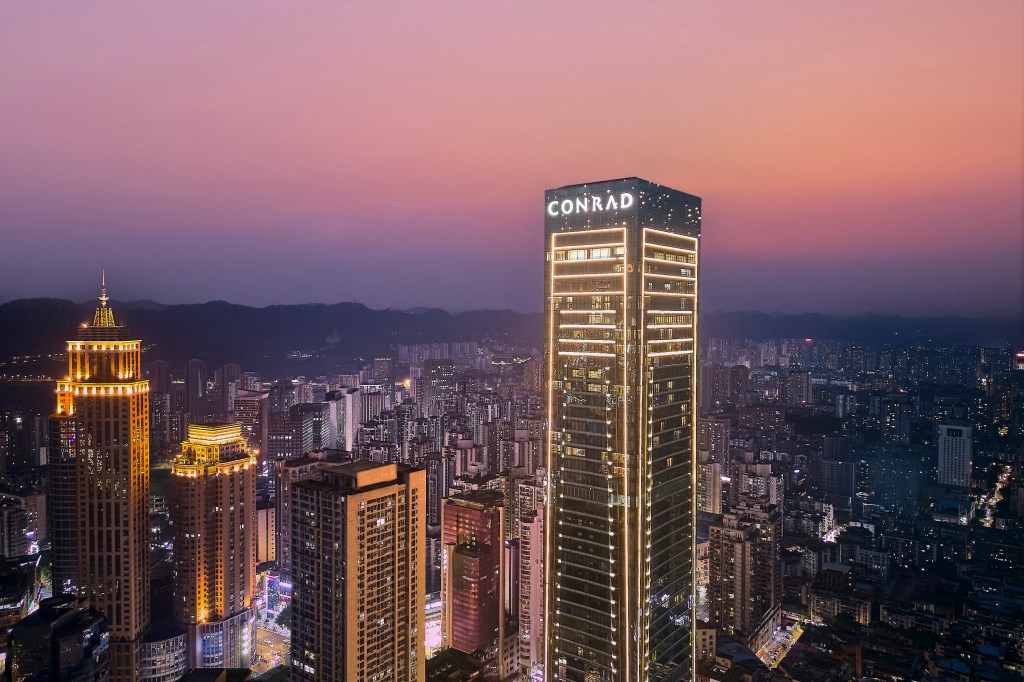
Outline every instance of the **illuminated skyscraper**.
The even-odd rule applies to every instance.
[[[293,509],[291,543],[291,573],[293,581],[291,659],[291,680],[349,680],[423,682],[425,675],[425,605],[423,549],[425,538],[425,472],[398,464],[380,464],[359,460],[324,466],[319,480],[298,481],[290,489]]]
[[[138,680],[140,642],[150,625],[150,576],[148,556],[149,524],[149,385],[142,377],[140,360],[141,340],[131,339],[127,326],[116,325],[104,285],[92,323],[81,326],[77,340],[67,342],[68,377],[57,382],[57,404],[51,431],[61,452],[55,452],[57,499],[67,505],[55,518],[54,568],[56,585],[70,585],[108,620],[111,643],[110,669],[113,680]]]
[[[257,531],[255,490],[256,456],[248,452],[240,423],[219,422],[202,425],[189,424],[187,441],[181,444],[181,453],[172,464],[174,551],[174,616],[188,630],[188,653],[190,668],[248,667],[252,662],[255,644],[256,536]]]
[[[700,198],[635,178],[550,189],[545,195],[548,453],[549,488],[546,530],[546,680],[603,681],[689,680],[692,674],[692,599],[694,583],[695,353],[698,301],[698,249],[701,219]]]

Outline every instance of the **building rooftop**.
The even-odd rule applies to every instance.
[[[478,489],[476,490],[468,490],[452,496],[446,500],[447,503],[462,506],[481,508],[492,506],[503,506],[504,500],[504,495],[501,491],[488,489]]]

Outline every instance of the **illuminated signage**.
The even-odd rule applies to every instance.
[[[635,200],[632,193],[621,193],[617,195],[577,197],[573,199],[556,200],[550,201],[547,205],[547,215],[554,217],[584,213],[601,212],[615,210],[624,210],[633,206]]]

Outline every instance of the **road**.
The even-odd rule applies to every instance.
[[[787,628],[781,628],[774,633],[772,640],[757,652],[757,656],[770,668],[775,669],[799,638],[803,631],[801,624],[797,623],[791,629]]]
[[[289,650],[289,638],[277,632],[257,626],[256,632],[257,638],[257,663],[253,668],[254,674],[260,674],[276,666],[287,663],[286,656]]]

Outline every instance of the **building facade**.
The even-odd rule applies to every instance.
[[[140,339],[132,339],[126,326],[116,324],[104,285],[92,323],[81,326],[77,339],[67,342],[68,370],[65,378],[57,381],[57,408],[52,420],[61,452],[56,453],[55,502],[71,505],[55,516],[54,556],[55,580],[70,585],[107,619],[111,644],[110,671],[116,680],[138,680],[141,640],[150,625],[149,516],[149,420],[148,381],[142,379]],[[58,537],[70,539],[67,545],[57,544]]]
[[[940,485],[953,486],[967,488],[971,486],[973,449],[972,428],[968,426],[948,425],[940,425],[938,437],[938,481]]]
[[[174,549],[174,608],[176,620],[188,630],[189,665],[194,668],[249,667],[255,653],[255,617],[257,512],[256,507],[256,455],[250,453],[240,424],[228,422],[188,425],[188,438],[181,446],[181,453],[172,464]]]
[[[109,661],[109,633],[106,621],[99,612],[86,606],[82,601],[70,595],[61,595],[42,600],[37,610],[16,623],[7,637],[6,680],[13,682],[29,682],[39,680],[61,680],[110,682]]]
[[[546,680],[601,681],[684,680],[692,675],[695,485],[695,410],[698,262],[701,210],[700,198],[635,178],[551,189],[545,195],[547,408],[549,426],[546,470],[549,474],[545,561],[547,580],[545,635]]]
[[[424,637],[425,604],[423,550],[425,538],[425,479],[423,471],[396,464],[380,464],[361,460],[325,466],[318,480],[298,481],[292,487],[291,577],[293,581],[291,659],[291,680],[368,680],[423,681],[425,676]]]
[[[442,514],[442,645],[467,653],[490,648],[503,639],[504,589],[505,582],[503,557],[504,495],[497,490],[471,490],[444,500]]]
[[[741,501],[733,512],[724,514],[720,523],[710,526],[708,561],[708,599],[710,622],[724,632],[735,635],[755,652],[768,642],[781,621],[782,581],[779,560],[779,552],[782,535],[782,513],[777,507],[764,501],[746,499]]]

